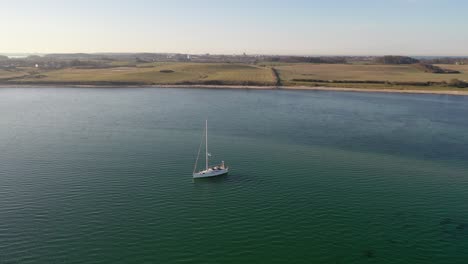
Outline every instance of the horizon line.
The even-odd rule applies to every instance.
[[[136,52],[4,52],[6,53],[0,52],[0,55],[8,56],[9,55],[49,55],[56,54],[60,55],[83,54],[93,55],[108,54],[175,54],[190,55],[194,55],[229,56],[240,56],[244,55],[253,56],[283,56],[306,57],[318,57],[322,56],[337,57],[367,57],[390,56],[397,56],[420,57],[468,57],[468,55],[442,55],[412,54],[413,55],[405,54],[395,54],[391,53],[385,54],[305,54],[283,53],[249,53],[245,52],[241,53],[212,53],[208,52],[202,53],[195,53],[173,52],[159,52],[139,51]]]

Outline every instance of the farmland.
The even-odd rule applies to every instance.
[[[297,79],[323,80],[356,81],[373,81],[406,82],[447,82],[454,78],[468,80],[468,65],[439,65],[446,68],[459,70],[462,74],[437,74],[424,72],[419,70],[412,65],[362,65],[340,64],[289,64],[275,67],[279,70],[282,80],[290,84],[295,84]]]
[[[276,81],[271,69],[252,65],[211,63],[210,64],[182,63],[152,63],[150,64],[142,64],[132,67],[129,66],[92,69],[69,68],[49,71],[39,71],[35,74],[24,78],[15,79],[15,83],[84,83],[143,84],[151,85],[154,84],[215,84],[238,85],[273,85]]]
[[[468,79],[468,65],[443,64],[439,65],[433,65],[444,69],[457,71],[460,73],[434,73],[426,71],[417,64],[394,65],[365,63],[350,63],[332,64],[310,63],[287,63],[281,62],[273,63],[238,63],[218,62],[214,63],[180,62],[145,62],[116,60],[104,64],[99,61],[93,61],[92,64],[75,66],[73,62],[69,65],[58,68],[48,67],[23,67],[19,66],[12,69],[0,69],[0,84],[31,85],[104,85],[122,86],[131,85],[199,85],[236,86],[299,87],[326,87],[376,89],[414,90],[464,90],[454,82],[464,86]]]

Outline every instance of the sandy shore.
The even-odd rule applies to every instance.
[[[468,96],[468,90],[464,91],[444,90],[417,90],[405,89],[407,90],[399,89],[387,89],[365,88],[351,88],[329,87],[285,87],[285,90],[307,90],[334,91],[357,92],[368,92],[391,93],[396,93],[419,94],[432,94],[451,95],[455,95]]]
[[[243,89],[266,90],[295,90],[326,91],[358,92],[398,93],[413,94],[429,94],[452,95],[468,96],[468,88],[466,91],[450,90],[415,90],[408,89],[364,88],[353,88],[331,87],[319,87],[297,86],[253,86],[231,85],[84,85],[62,84],[7,84],[0,84],[0,88],[33,88],[42,87],[65,88],[184,88],[207,89]]]
[[[391,89],[365,88],[353,88],[331,87],[324,87],[294,86],[284,86],[280,87],[274,86],[244,86],[224,85],[222,86],[212,85],[155,85],[149,87],[170,88],[189,88],[212,89],[249,89],[272,90],[300,90],[323,91],[333,91],[356,92],[370,92],[393,93],[398,93],[421,94],[438,94],[455,95],[459,95],[468,96],[468,89],[465,91],[443,90],[431,90]]]

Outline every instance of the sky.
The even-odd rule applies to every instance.
[[[0,0],[0,53],[35,53],[160,52],[230,54],[273,54],[306,55],[381,55],[468,56],[468,0],[260,0],[96,0]]]

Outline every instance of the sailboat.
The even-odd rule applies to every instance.
[[[211,155],[208,151],[208,121],[206,120],[204,137],[205,141],[205,169],[200,171],[196,172],[199,158],[203,141],[200,144],[196,161],[193,173],[193,178],[203,178],[214,177],[228,174],[229,168],[225,166],[224,162],[223,160],[221,164],[214,166],[210,166],[209,163],[209,158]]]

